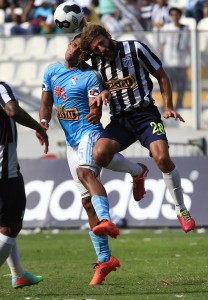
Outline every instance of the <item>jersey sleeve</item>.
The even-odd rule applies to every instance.
[[[5,104],[10,101],[13,100],[17,101],[18,103],[18,101],[13,92],[11,88],[8,84],[4,82],[0,82],[0,104],[4,109]]]
[[[88,97],[97,97],[103,89],[102,80],[100,75],[99,72],[95,71],[91,71],[89,74],[88,80],[87,83],[87,87]]]
[[[148,46],[143,43],[139,42],[138,41],[137,48],[137,52],[138,58],[142,64],[142,66],[150,72],[150,74],[154,74],[162,65],[162,63],[158,56],[151,51]]]
[[[45,70],[43,77],[42,88],[43,91],[52,91],[51,82],[51,73],[49,65]]]

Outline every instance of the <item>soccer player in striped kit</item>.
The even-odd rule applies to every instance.
[[[22,125],[30,128],[36,131],[36,134],[41,144],[41,145],[45,144],[44,152],[47,153],[48,149],[48,138],[45,131],[36,120],[35,120],[19,106],[18,101],[11,88],[7,83],[0,81],[0,267],[6,260],[10,269],[12,277],[12,288],[18,288],[30,285],[36,284],[43,280],[43,277],[34,275],[24,269],[20,262],[16,238],[21,229],[26,205],[26,197],[23,177],[20,171],[17,156],[17,135],[16,122]]]
[[[107,88],[111,93],[110,108],[111,120],[100,137],[94,148],[94,158],[97,163],[104,167],[109,164],[114,154],[125,149],[138,140],[142,145],[148,149],[156,164],[161,171],[166,185],[174,201],[177,217],[184,231],[188,232],[195,229],[195,222],[186,207],[184,201],[180,175],[175,165],[169,156],[168,143],[165,130],[160,113],[152,97],[153,84],[150,75],[154,76],[158,81],[164,105],[164,111],[163,116],[166,120],[171,117],[177,120],[184,122],[180,114],[175,111],[173,107],[171,85],[169,79],[162,66],[160,59],[143,43],[137,40],[127,41],[114,41],[108,31],[102,26],[93,24],[89,24],[83,30],[81,37],[81,43],[82,55],[80,59],[88,60],[91,55],[92,66],[99,71]],[[99,105],[99,97],[95,101]]]

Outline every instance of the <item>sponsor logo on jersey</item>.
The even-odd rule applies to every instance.
[[[65,93],[63,92],[65,92],[65,88],[63,88],[59,86],[54,86],[54,95],[60,98],[65,101],[66,99],[67,98]]]
[[[135,85],[135,80],[133,76],[132,75],[119,79],[121,78],[114,78],[105,83],[106,86],[109,91],[114,91],[122,89],[126,89],[133,88]]]
[[[67,120],[74,121],[79,119],[79,116],[77,108],[64,108],[64,103],[58,107],[56,107],[56,114],[58,119],[61,120]]]

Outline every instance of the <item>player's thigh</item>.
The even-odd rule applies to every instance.
[[[10,224],[14,224],[21,223],[23,219],[26,205],[26,199],[24,183],[23,177],[20,173],[19,176],[14,178],[8,179],[1,179],[0,182],[0,226],[3,227],[8,227],[12,225]]]
[[[99,175],[101,169],[99,165],[96,162],[93,157],[93,151],[97,141],[100,138],[101,132],[90,132],[90,133],[85,135],[81,140],[78,146],[78,167],[86,167],[92,170],[96,175],[96,176]]]
[[[128,119],[129,123],[128,125],[134,133],[138,141],[139,140],[141,144],[141,145],[145,147],[150,150],[150,144],[156,141],[163,140],[167,142],[167,138],[165,128],[162,120],[161,119],[161,115],[157,107],[153,105],[151,105],[146,108],[139,109],[132,113],[131,117]]]
[[[162,120],[160,119],[153,118],[152,120],[146,120],[142,130],[139,132],[138,137],[139,140],[142,145],[143,146],[150,150],[150,146],[153,142],[158,141],[166,141],[166,144],[168,144],[166,133]]]
[[[115,116],[113,117],[112,117],[110,122],[106,127],[102,133],[100,138],[96,144],[95,149],[98,147],[98,142],[100,142],[100,139],[105,140],[103,139],[108,139],[108,146],[106,141],[105,147],[101,147],[103,148],[103,152],[106,151],[110,151],[116,153],[121,151],[127,148],[136,141],[136,137],[134,133],[133,132],[131,127],[129,127],[129,122],[127,118],[122,116]]]
[[[77,179],[77,173],[76,171],[78,167],[88,168],[90,169],[97,174],[101,173],[100,172],[100,168],[94,160],[93,157],[93,149],[96,142],[100,136],[100,132],[90,132],[83,137],[78,145],[74,147],[67,146],[67,158],[69,167],[72,174],[73,179]]]
[[[89,192],[87,190],[83,185],[79,179],[77,175],[78,157],[78,147],[73,147],[67,146],[67,159],[70,171],[75,184],[81,196],[81,198],[88,197],[90,196]]]
[[[78,154],[77,152],[78,146],[74,147],[67,146],[67,160],[68,164],[72,177],[74,181],[77,179],[77,175],[76,171],[78,163]]]
[[[93,147],[101,133],[89,133],[89,135],[85,135],[80,142],[79,146],[73,147],[67,146],[67,158],[69,167],[74,181],[80,193],[82,198],[86,197],[90,195],[88,191],[81,182],[78,177],[77,173],[77,169],[80,168],[87,169],[93,171],[96,175],[97,178],[100,182],[100,174],[101,168],[95,162],[92,157]]]
[[[97,155],[105,155],[109,154],[107,153],[114,154],[120,151],[121,150],[121,146],[120,143],[110,137],[108,137],[105,135],[106,137],[101,137],[96,143],[94,147],[93,153],[94,157]]]

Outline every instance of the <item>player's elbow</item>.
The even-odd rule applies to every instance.
[[[18,113],[18,108],[17,110],[16,106],[8,105],[5,106],[5,111],[7,115],[11,118],[15,119],[17,117]]]

